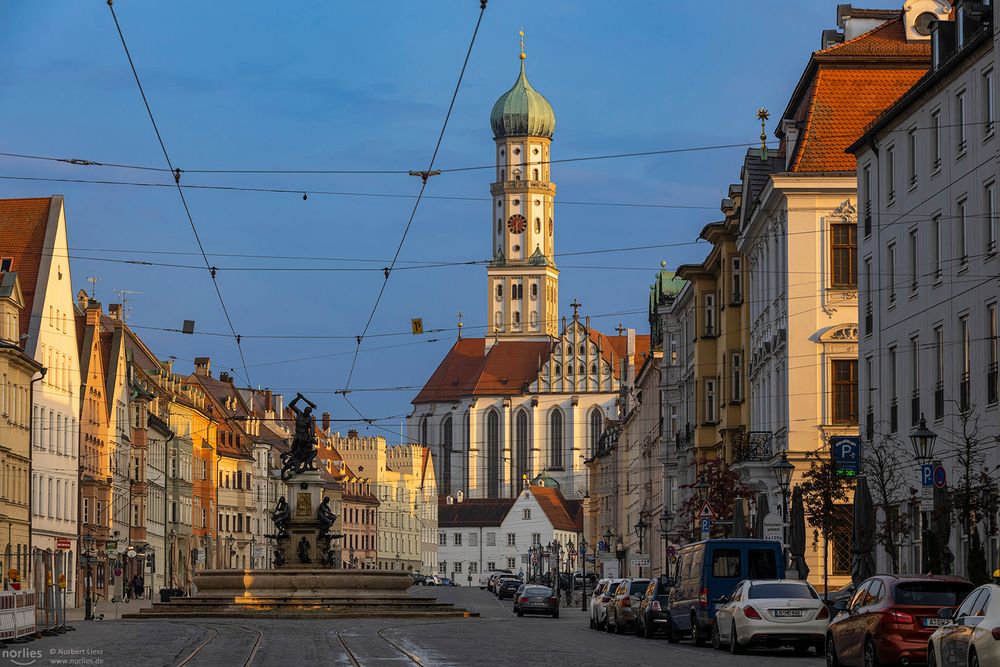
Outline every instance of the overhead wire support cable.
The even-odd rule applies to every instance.
[[[113,0],[106,0],[129,65],[169,171],[173,174],[176,188],[190,226],[205,264],[205,268],[209,271],[215,291],[219,300],[222,310],[235,342],[240,357],[244,372],[244,379],[252,386],[244,353],[241,344],[241,337],[236,331],[216,277],[217,268],[212,265],[209,260],[182,187],[180,183],[182,170],[175,167],[167,149],[139,76],[113,5]]]
[[[487,4],[487,0],[480,0],[480,10],[451,98],[450,102],[426,170],[408,173],[421,177],[421,185],[391,262],[384,270],[384,279],[361,334],[357,336],[355,349],[344,390],[349,390],[361,346],[374,318],[393,270],[396,264],[426,189],[429,178],[442,173],[434,168],[457,98]],[[348,400],[349,403],[362,418],[362,413]],[[348,399],[345,392],[344,399]]]

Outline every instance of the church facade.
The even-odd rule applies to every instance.
[[[649,338],[624,329],[609,337],[593,329],[575,301],[571,318],[559,317],[559,273],[555,261],[555,188],[550,171],[555,116],[550,103],[527,82],[522,51],[520,72],[514,86],[496,101],[490,119],[495,142],[496,180],[491,185],[491,212],[486,225],[493,257],[487,268],[487,315],[491,333],[483,338],[459,338],[412,402],[413,410],[407,419],[407,440],[430,446],[440,493],[447,495],[462,491],[469,498],[515,497],[530,480],[540,477],[570,498],[587,490],[585,459],[593,455],[607,420],[617,418],[621,375],[640,363],[649,350]]]

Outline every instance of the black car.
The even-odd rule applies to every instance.
[[[666,631],[669,624],[667,609],[670,588],[673,583],[670,579],[658,578],[650,582],[642,598],[636,614],[635,630],[636,634],[651,639],[658,630]]]
[[[517,578],[507,578],[505,579],[501,579],[496,585],[498,599],[514,598],[517,591],[522,584],[521,580]]]
[[[519,595],[515,597],[514,610],[518,617],[522,617],[526,614],[537,613],[550,615],[554,618],[559,618],[559,601],[551,588],[535,585],[525,585]]]

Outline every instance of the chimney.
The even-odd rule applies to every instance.
[[[81,311],[86,311],[89,302],[89,298],[85,290],[80,289],[77,294],[77,304]]]
[[[636,330],[633,328],[628,328],[627,331],[627,355],[631,356],[636,354]]]
[[[228,372],[222,371],[224,372],[221,372],[219,377],[220,381],[232,383],[232,379]]]
[[[195,373],[200,376],[211,377],[210,366],[210,357],[197,357],[194,359]]]
[[[89,298],[86,310],[86,322],[88,326],[92,325],[99,326],[101,313],[101,305],[99,301]]]
[[[273,402],[275,414],[280,418],[284,415],[284,408],[283,395],[279,394],[273,394]]]
[[[264,401],[264,407],[266,412],[274,411],[273,410],[272,394],[271,390],[264,390],[262,393]]]
[[[331,420],[331,416],[329,412],[323,412],[321,416],[322,418],[322,427],[323,431],[328,433],[330,430]]]
[[[116,304],[109,304],[109,315],[112,319],[117,320],[121,320],[122,310],[122,304]]]
[[[350,429],[352,430],[348,430],[348,432],[347,436],[349,440],[356,440],[358,437],[358,431],[356,430]]]
[[[458,490],[456,494],[456,500],[458,503],[462,503],[464,499],[464,493],[462,490]]]

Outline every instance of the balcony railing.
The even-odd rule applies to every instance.
[[[772,446],[773,434],[768,431],[748,431],[735,440],[733,452],[733,463],[738,463],[758,461],[769,461],[772,457]]]

